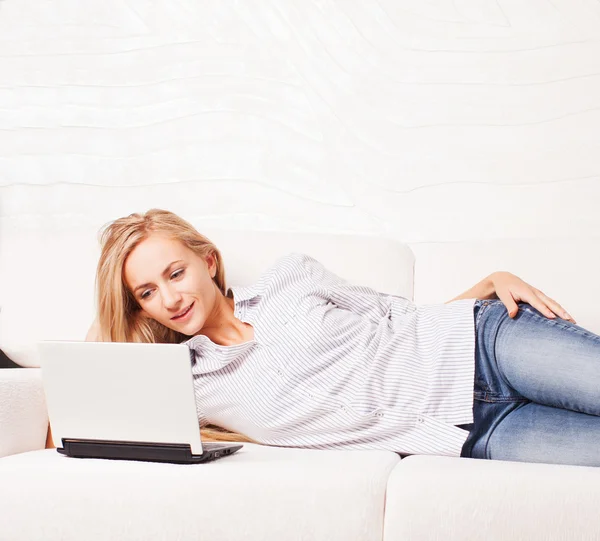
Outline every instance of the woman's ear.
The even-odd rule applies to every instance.
[[[217,261],[214,252],[210,252],[206,257],[206,261],[208,269],[210,276],[214,279],[216,275],[217,271]]]

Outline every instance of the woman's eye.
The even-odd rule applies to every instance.
[[[181,275],[184,271],[184,269],[180,269],[182,270],[177,271],[171,275],[171,278],[175,278]],[[147,293],[149,293],[149,291],[145,291],[141,296],[141,297],[139,298],[144,299],[148,297]]]

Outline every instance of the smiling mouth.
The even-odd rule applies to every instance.
[[[178,316],[175,316],[170,319],[175,320],[176,320],[180,319],[184,317],[188,314],[192,307],[194,303],[192,303],[187,309],[184,313]]]

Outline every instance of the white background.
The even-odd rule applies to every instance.
[[[427,302],[445,302],[493,270],[510,270],[551,293],[585,323],[600,317],[593,301],[600,301],[600,3],[596,0],[424,0],[304,1],[92,0],[0,0],[0,231],[9,235],[12,228],[99,226],[107,220],[153,207],[166,208],[207,227],[337,232],[390,236],[408,243],[416,254],[415,299]]]

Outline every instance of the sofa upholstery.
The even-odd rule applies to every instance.
[[[600,501],[600,468],[534,463],[418,455],[412,455],[403,459],[392,471],[388,481],[384,536],[385,541],[436,539],[447,541],[480,540],[568,540],[600,539],[600,520],[598,512]]]
[[[75,229],[3,231],[0,246],[0,281],[7,283],[37,283],[44,276],[43,300],[30,317],[17,288],[4,292],[0,312],[0,347],[25,368],[0,371],[0,457],[0,540],[19,541],[41,539],[46,541],[86,539],[153,540],[231,540],[235,539],[288,540],[441,540],[454,539],[519,540],[600,539],[600,468],[520,463],[437,456],[401,456],[388,451],[322,451],[278,448],[247,444],[235,455],[210,463],[195,466],[68,458],[44,447],[47,417],[35,341],[43,339],[83,340],[94,315],[93,278],[98,252],[95,227]],[[391,239],[355,236],[204,230],[223,252],[229,284],[250,284],[273,259],[290,251],[305,251],[348,280],[419,301],[414,295],[419,261],[411,247]],[[438,281],[454,279],[453,292],[430,302],[445,302],[476,283],[463,283],[464,276],[482,268],[482,252],[457,262],[447,254],[436,263],[434,250],[423,255],[423,277],[437,275]],[[21,256],[21,271],[7,263],[7,254]],[[548,285],[560,282],[545,274]],[[561,299],[570,310],[570,299]]]
[[[0,532],[0,538],[13,541],[62,539],[94,541],[119,540],[211,540],[320,539],[332,541],[376,541],[382,539],[384,498],[388,476],[400,459],[395,454],[382,451],[362,452],[285,449],[244,443],[243,448],[232,456],[206,464],[190,465],[71,458],[60,455],[53,450],[40,450],[0,458],[0,480],[12,489],[0,491],[0,510],[11,512]],[[35,509],[34,521],[30,514]]]
[[[0,457],[37,449],[44,448],[48,426],[48,416],[40,369],[32,369],[17,368],[0,370]]]

